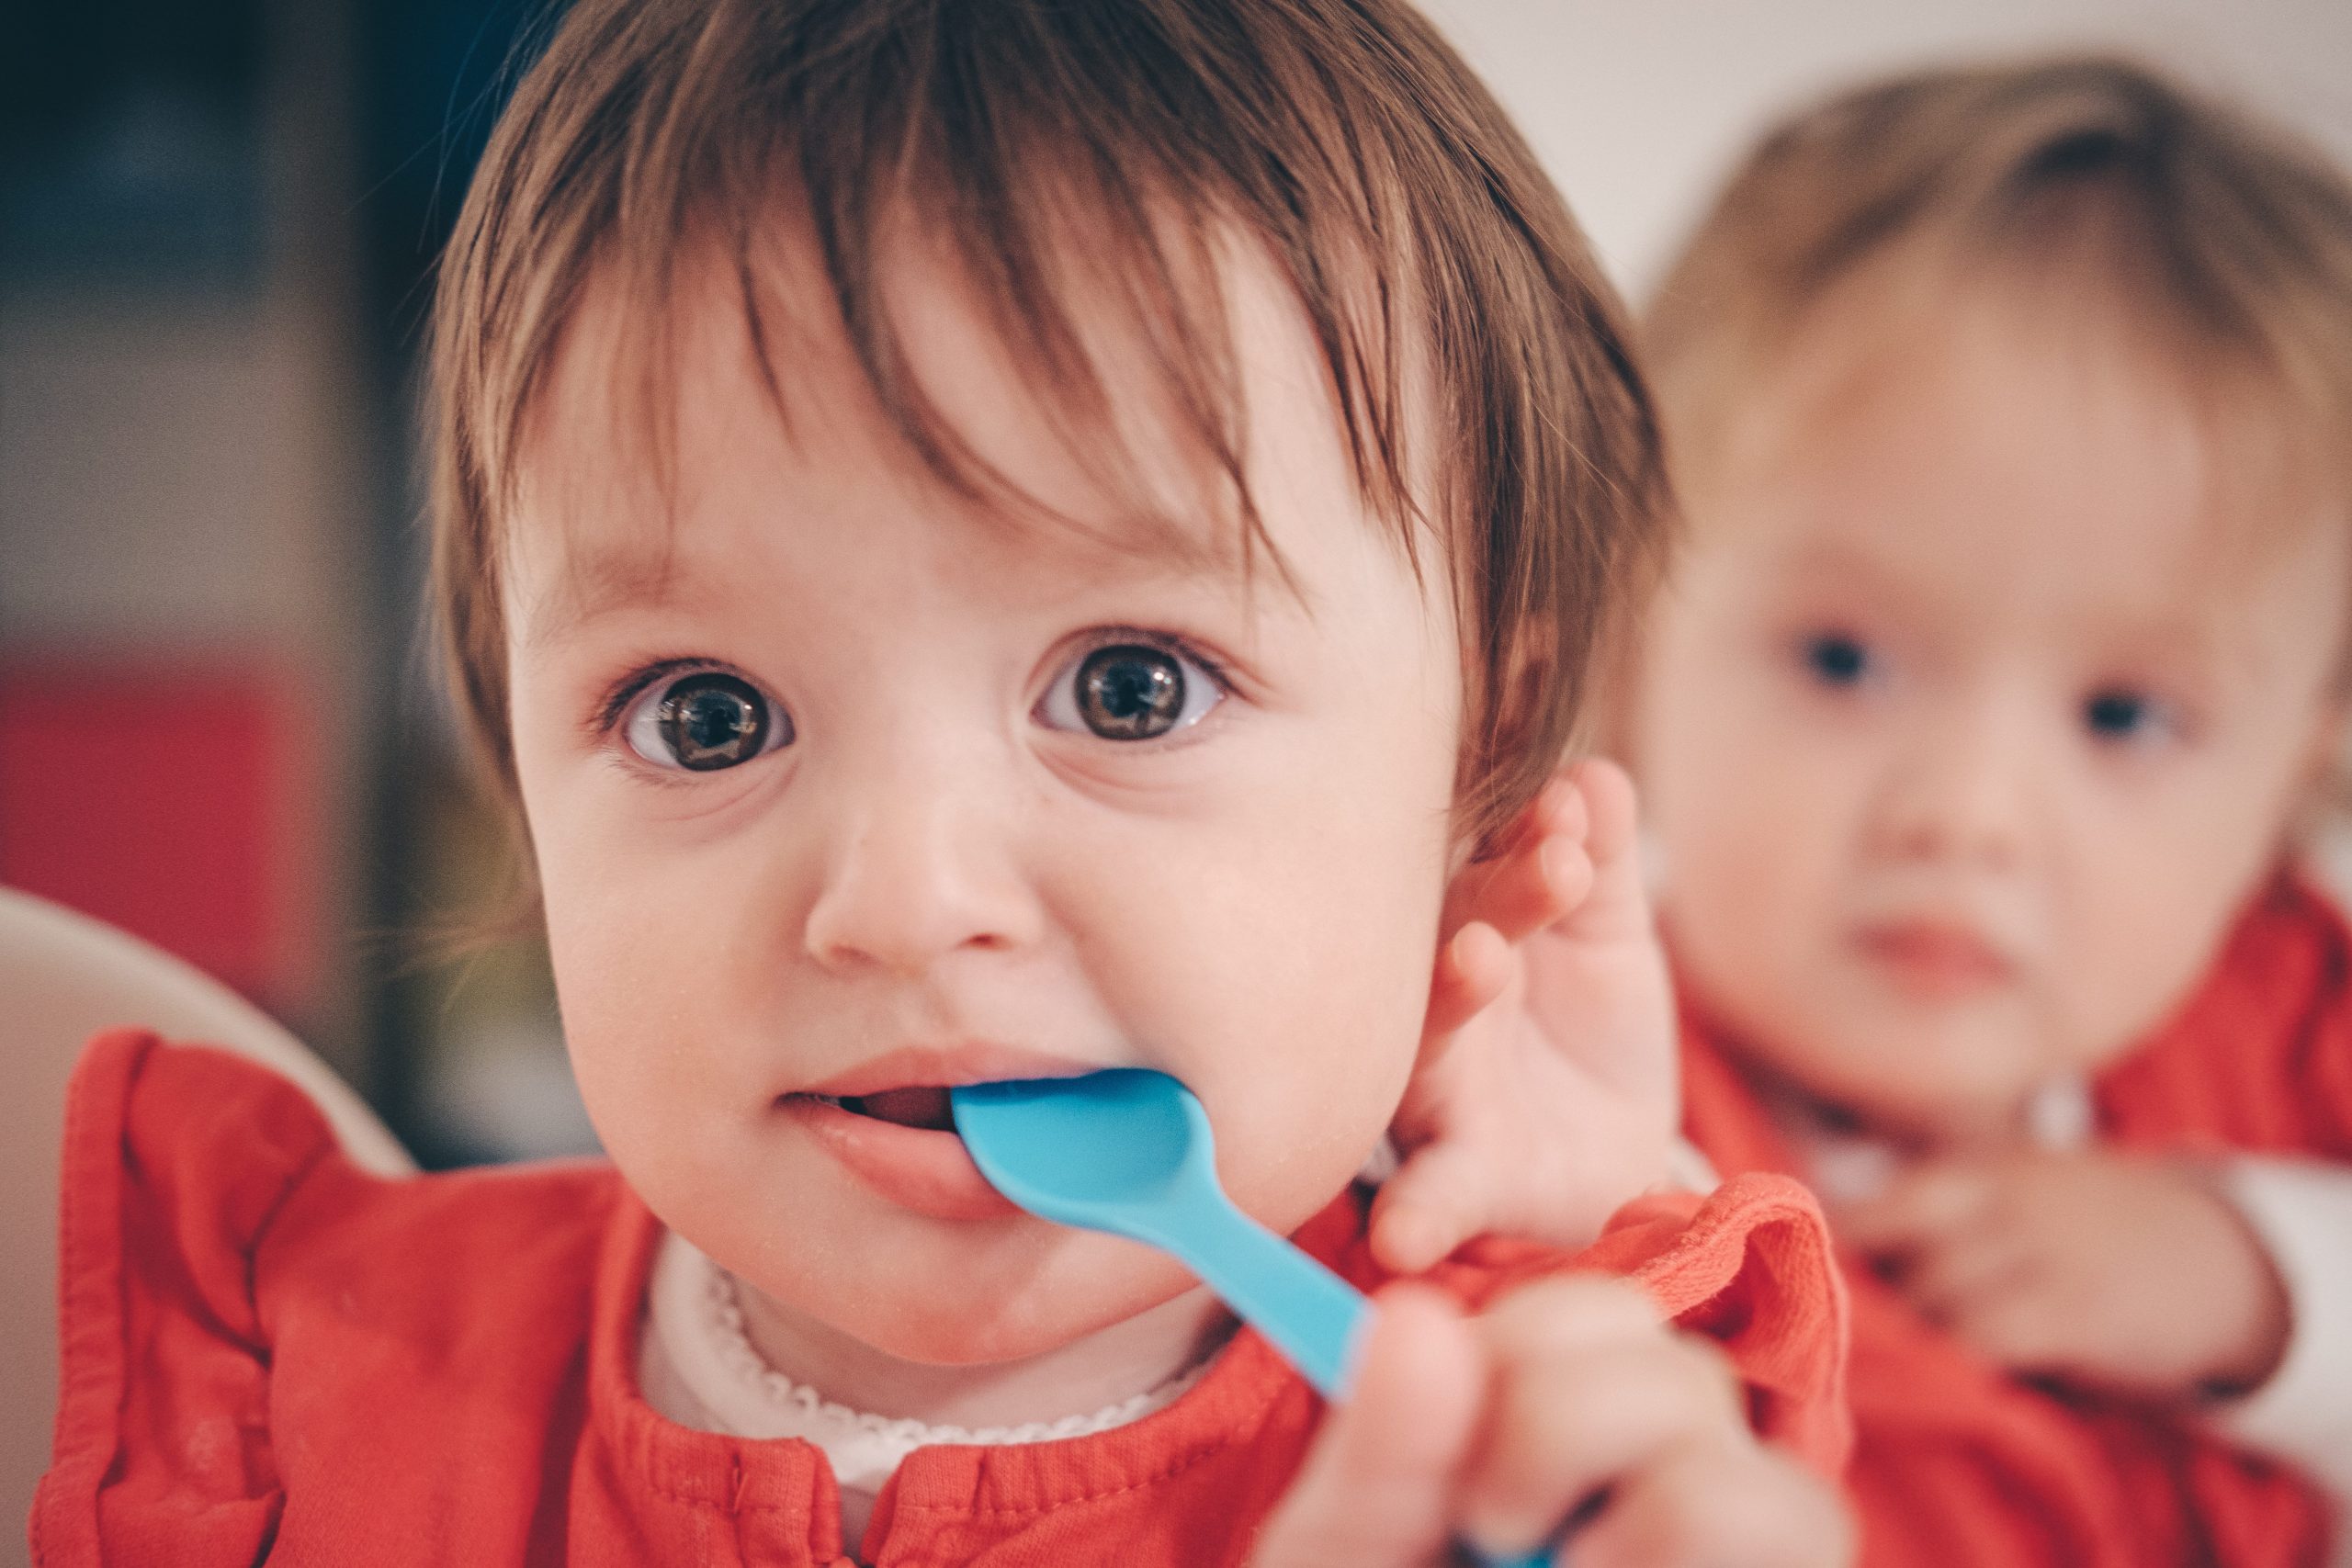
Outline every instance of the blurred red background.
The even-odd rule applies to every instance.
[[[318,1006],[318,911],[326,907],[317,852],[320,780],[303,744],[303,716],[315,699],[294,675],[265,665],[48,657],[0,671],[0,880],[121,926],[207,970],[270,1011],[300,1017]]]

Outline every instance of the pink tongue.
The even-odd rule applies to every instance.
[[[948,1090],[940,1087],[921,1087],[893,1089],[856,1098],[852,1108],[865,1115],[899,1125],[932,1130],[952,1130],[953,1124]]]

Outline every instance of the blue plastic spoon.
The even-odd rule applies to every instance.
[[[1264,1337],[1328,1399],[1343,1399],[1373,1308],[1364,1295],[1306,1253],[1242,1213],[1223,1191],[1215,1171],[1213,1134],[1198,1098],[1171,1076],[1146,1069],[1114,1069],[1074,1077],[991,1082],[951,1089],[955,1125],[984,1177],[1014,1205],[1053,1223],[1125,1236],[1161,1248],[1185,1264],[1242,1319]],[[1480,1557],[1494,1568],[1538,1568],[1554,1558],[1540,1551],[1522,1557]]]

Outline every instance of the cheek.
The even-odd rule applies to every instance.
[[[1216,1133],[1220,1169],[1236,1201],[1280,1230],[1294,1226],[1329,1201],[1359,1168],[1394,1115],[1417,1053],[1434,940],[1398,942],[1337,905],[1311,926],[1274,921],[1224,927],[1219,989],[1171,999],[1167,1015],[1174,1023],[1167,1064],[1200,1094]]]
[[[689,1147],[716,1129],[693,1126],[701,1108],[739,1105],[754,1089],[741,1062],[726,1055],[760,999],[749,993],[748,934],[757,928],[742,899],[741,879],[718,875],[724,858],[708,852],[650,859],[642,826],[614,821],[591,781],[581,786],[526,795],[539,870],[550,958],[568,1051],[583,1100],[607,1149],[625,1163]]]
[[[1445,870],[1445,789],[1435,768],[1408,788],[1374,776],[1363,789],[1340,788],[1330,775],[1308,770],[1314,786],[1287,790],[1270,780],[1239,824],[1227,819],[1216,833],[1172,834],[1161,852],[1136,858],[1070,925],[1091,934],[1084,960],[1091,980],[1138,1047],[1200,1094],[1216,1134],[1221,1169],[1237,1201],[1279,1229],[1295,1225],[1343,1187],[1387,1125],[1418,1051]]]
[[[569,1057],[586,1108],[606,1149],[626,1164],[644,1152],[669,1147],[678,1134],[669,1119],[693,1100],[676,1090],[706,1076],[690,1043],[704,1037],[669,995],[663,979],[677,967],[677,954],[667,940],[654,942],[645,932],[676,928],[631,919],[600,919],[552,886],[548,890],[550,956]],[[654,1039],[681,1042],[658,1053],[647,1046]]]
[[[2064,928],[2058,940],[2074,981],[2066,987],[2074,1056],[2086,1063],[2111,1056],[2156,1026],[2207,972],[2230,925],[2275,861],[2279,826],[2227,790],[2207,799],[2166,803],[2162,808],[2110,806],[2083,824],[2066,858],[2061,900]]]
[[[1657,746],[1645,757],[1645,804],[1664,859],[1668,880],[1663,898],[1676,918],[1736,921],[1749,936],[1792,936],[1810,906],[1827,897],[1857,836],[1870,764],[1863,748],[1852,735],[1812,733],[1814,727],[1752,699],[1698,702],[1677,709],[1655,732]]]

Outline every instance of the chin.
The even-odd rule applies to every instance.
[[[1856,1050],[1841,1063],[1843,1080],[1831,1092],[1869,1119],[1931,1136],[1998,1123],[2010,1117],[2041,1082],[2014,1054],[1988,1051],[1969,1031],[1913,1034],[1913,1055],[1899,1075],[1888,1073],[1885,1055],[1867,1055],[1867,1042],[1856,1042]]]
[[[798,1307],[884,1355],[916,1364],[956,1368],[1014,1362],[1051,1353],[1161,1305],[1195,1285],[1192,1275],[1173,1260],[1106,1236],[1082,1235],[1026,1268],[917,1269],[871,1280],[862,1288]]]

